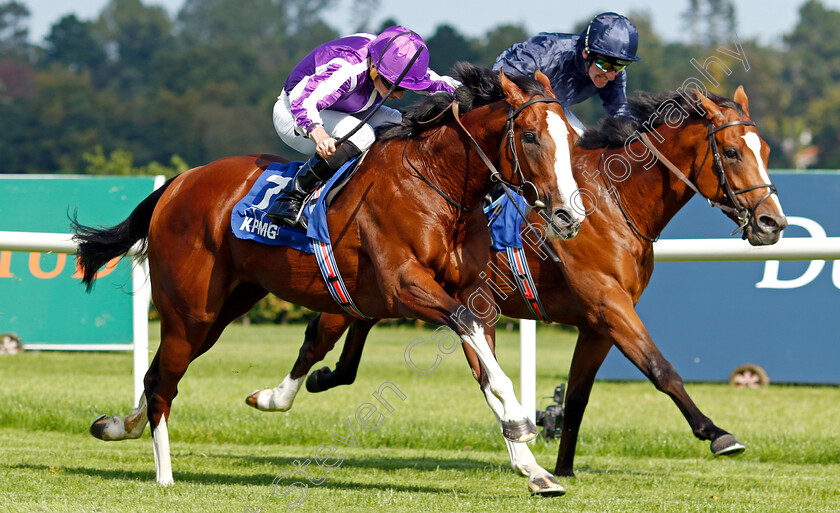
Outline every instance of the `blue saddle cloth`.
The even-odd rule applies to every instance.
[[[517,248],[523,248],[521,233],[522,225],[524,221],[520,213],[507,194],[504,194],[484,210],[488,217],[492,241],[491,247],[495,250],[502,251],[508,247]],[[523,197],[515,193],[511,193],[522,212],[526,211],[526,203]]]
[[[305,233],[299,226],[277,225],[266,217],[265,212],[284,187],[304,162],[292,162],[287,164],[273,163],[261,174],[246,196],[234,206],[231,216],[231,229],[237,238],[251,240],[270,245],[291,247],[309,253],[314,253],[313,239],[329,244],[331,242],[326,221],[326,209],[325,198],[330,189],[346,175],[358,159],[352,159],[340,168],[321,188],[316,200],[307,202],[302,215],[308,219],[308,227]]]

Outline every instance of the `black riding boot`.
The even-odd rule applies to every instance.
[[[293,179],[288,182],[280,194],[268,208],[266,215],[271,221],[277,224],[286,223],[293,226],[298,223],[303,201],[317,183],[329,180],[340,167],[348,161],[361,153],[358,147],[350,141],[346,141],[337,149],[335,154],[327,159],[322,158],[316,154],[303,164],[296,173]]]

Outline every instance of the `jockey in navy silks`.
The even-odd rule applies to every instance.
[[[296,223],[303,199],[318,182],[328,180],[344,163],[368,149],[375,141],[375,129],[386,124],[400,124],[402,116],[398,110],[381,106],[363,126],[337,148],[335,140],[352,132],[377,104],[386,99],[401,98],[405,89],[426,93],[443,91],[453,93],[457,82],[451,78],[440,76],[428,68],[429,54],[426,45],[419,35],[402,26],[391,26],[380,34],[358,33],[322,44],[309,53],[291,72],[274,107],[273,120],[277,133],[286,144],[300,153],[317,155],[305,163],[283,189],[283,193],[269,208],[266,215],[274,222]]]
[[[568,109],[571,105],[577,104],[596,94],[600,96],[608,115],[634,118],[627,107],[626,92],[627,74],[624,68],[633,62],[641,60],[636,54],[638,43],[638,33],[634,24],[624,16],[609,12],[597,16],[578,34],[552,33],[541,33],[523,42],[514,44],[497,57],[493,70],[503,70],[506,74],[533,76],[538,69],[548,76],[553,90],[565,109],[569,122],[581,134],[584,126]]]

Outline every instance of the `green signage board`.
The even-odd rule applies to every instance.
[[[122,346],[129,350],[133,342],[132,299],[132,284],[131,259],[123,259],[113,267],[101,270],[92,293],[87,294],[81,284],[74,255],[55,253],[20,252],[4,251],[0,247],[0,333],[12,332],[18,335],[25,346],[43,349],[113,349]],[[163,180],[159,177],[124,177],[45,175],[0,175],[0,231],[25,232],[70,233],[69,214],[77,213],[80,223],[95,226],[112,226],[123,221],[142,200]]]

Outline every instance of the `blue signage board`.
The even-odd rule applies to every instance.
[[[650,284],[637,304],[637,311],[656,345],[686,381],[727,381],[735,368],[746,363],[762,366],[771,382],[840,384],[840,261],[810,261],[788,261],[656,263]],[[778,189],[782,207],[790,223],[783,237],[840,237],[840,174],[833,172],[808,173],[773,173],[770,177]],[[662,234],[662,238],[726,238],[735,228],[734,222],[696,196],[677,215]],[[618,350],[612,350],[598,373],[598,379],[646,379]]]

